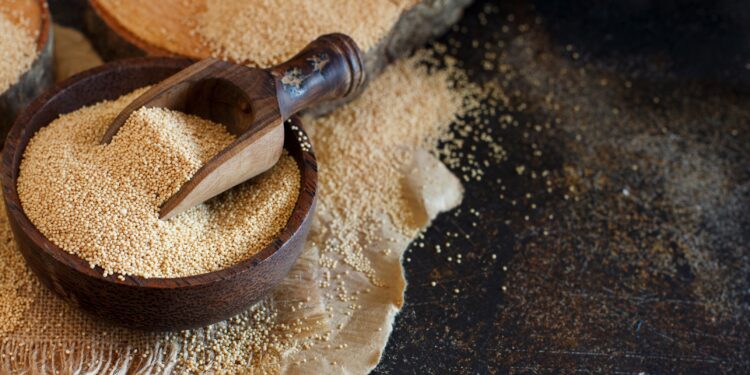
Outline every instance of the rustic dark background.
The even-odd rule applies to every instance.
[[[726,1],[479,1],[468,11],[458,27],[440,40],[477,82],[499,82],[510,102],[495,106],[498,114],[481,116],[509,157],[484,169],[484,179],[466,183],[466,198],[458,213],[443,214],[408,254],[406,303],[376,374],[568,373],[681,374],[750,373],[750,96],[750,4]],[[465,149],[479,156],[489,152],[488,142],[468,142]],[[500,116],[511,115],[519,124],[502,129]]]
[[[484,102],[485,111],[463,119],[479,126],[466,137],[464,161],[479,160],[484,177],[466,182],[466,197],[459,210],[442,215],[405,256],[408,283],[406,303],[376,374],[570,373],[675,374],[750,373],[750,30],[750,4],[736,1],[611,0],[507,1],[476,1],[457,27],[439,40],[473,81],[497,88]],[[72,26],[81,25],[78,1],[50,0],[55,21]],[[508,156],[499,161],[488,157],[499,145]],[[459,176],[467,172],[456,166]]]

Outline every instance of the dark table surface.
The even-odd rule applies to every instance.
[[[683,374],[750,373],[750,90],[750,5],[727,1],[480,1],[469,9],[457,28],[441,38],[475,82],[498,82],[509,102],[494,106],[498,113],[479,117],[507,153],[507,159],[485,166],[483,180],[466,182],[466,197],[458,213],[443,214],[408,252],[406,302],[376,374],[588,373]],[[482,158],[491,142],[467,140],[466,150]],[[502,127],[501,116],[510,115],[518,125]]]
[[[408,284],[406,302],[376,374],[590,373],[658,374],[750,373],[750,87],[750,5],[729,1],[620,0],[514,1],[478,1],[466,13],[459,25],[439,40],[473,81],[496,87],[494,100],[485,100],[485,111],[465,118],[481,128],[466,137],[464,160],[475,159],[485,175],[465,182],[466,198],[459,209],[441,216],[404,256]],[[73,1],[50,1],[55,20],[70,25],[80,24]],[[500,145],[507,156],[498,161],[486,156]],[[455,166],[458,176],[468,173]]]

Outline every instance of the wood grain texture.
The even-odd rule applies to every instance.
[[[36,45],[37,55],[30,68],[20,76],[17,82],[0,94],[0,139],[4,139],[19,112],[35,97],[50,86],[53,82],[53,72],[52,68],[53,56],[53,38],[51,26],[51,19],[45,0],[24,0],[20,1],[0,0],[0,9],[9,14],[17,15],[29,21],[20,25],[33,34],[37,35]],[[10,21],[14,21],[13,16]]]
[[[56,86],[38,98],[20,115],[10,133],[3,154],[2,180],[7,212],[17,245],[31,269],[45,285],[67,301],[95,315],[128,327],[151,330],[174,330],[201,326],[223,320],[242,311],[266,294],[283,279],[300,254],[309,229],[316,200],[317,167],[314,154],[310,151],[304,151],[297,135],[289,128],[293,124],[301,127],[298,118],[293,117],[285,125],[285,147],[296,160],[301,171],[302,184],[298,201],[287,225],[273,242],[252,257],[226,269],[196,276],[170,279],[131,277],[119,281],[115,275],[103,277],[103,269],[97,268],[91,269],[85,261],[64,251],[46,239],[29,220],[22,210],[16,189],[20,162],[26,145],[36,131],[49,123],[59,115],[102,100],[114,99],[139,87],[156,83],[190,65],[191,60],[168,58],[141,58],[116,62],[81,73]]]
[[[158,56],[183,56],[197,59],[208,57],[211,53],[200,41],[197,36],[192,36],[190,20],[195,13],[203,11],[205,6],[202,1],[193,2],[187,8],[181,1],[155,2],[144,1],[130,2],[128,6],[113,7],[111,1],[91,0],[85,16],[87,33],[102,56],[106,60],[127,57],[151,55]],[[374,78],[393,60],[408,55],[431,39],[443,33],[460,18],[464,8],[470,4],[473,0],[420,0],[410,2],[393,26],[377,43],[363,50],[363,60],[368,78]],[[328,101],[308,110],[309,113],[322,114],[354,98],[348,97],[344,99]],[[143,20],[137,24],[144,26],[135,31],[125,20]]]
[[[307,108],[314,107],[333,100],[347,100],[355,97],[364,87],[367,77],[362,53],[354,40],[343,34],[327,34],[318,38],[289,60],[269,69],[276,81],[277,97],[282,117],[287,119],[290,115]]]

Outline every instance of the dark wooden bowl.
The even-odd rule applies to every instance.
[[[300,254],[309,230],[316,200],[317,166],[313,151],[303,151],[297,131],[292,131],[291,126],[295,125],[301,130],[299,119],[295,117],[286,123],[285,147],[298,163],[302,180],[299,198],[287,225],[272,243],[250,258],[229,268],[195,276],[176,278],[154,278],[128,277],[119,281],[115,275],[103,277],[103,270],[99,268],[92,269],[80,258],[66,252],[43,236],[25,214],[21,206],[16,188],[20,162],[27,143],[37,130],[47,125],[61,114],[104,100],[113,99],[140,87],[156,83],[189,65],[192,60],[173,58],[137,58],[112,63],[76,75],[52,88],[29,105],[18,117],[7,138],[3,152],[2,180],[4,197],[8,216],[18,248],[22,253],[28,265],[46,286],[64,299],[98,316],[127,327],[150,330],[175,330],[203,326],[226,319],[246,309],[270,291],[285,277]]]

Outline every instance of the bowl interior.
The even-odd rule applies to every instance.
[[[285,148],[297,162],[301,173],[301,188],[296,205],[287,224],[272,242],[253,256],[228,268],[199,275],[176,278],[146,278],[131,276],[119,279],[114,275],[103,277],[103,270],[98,267],[91,269],[87,262],[77,256],[68,253],[44,237],[23,212],[16,189],[20,163],[26,146],[35,133],[61,115],[104,100],[111,100],[144,86],[157,83],[192,63],[191,59],[171,58],[135,58],[112,63],[78,74],[59,84],[35,100],[17,119],[7,138],[3,154],[3,180],[4,198],[8,211],[26,232],[35,244],[61,262],[88,276],[106,280],[113,283],[152,288],[178,288],[205,284],[244,272],[251,272],[253,267],[271,256],[299,230],[304,220],[313,208],[317,175],[316,160],[307,142],[298,118],[294,117],[285,123]]]

